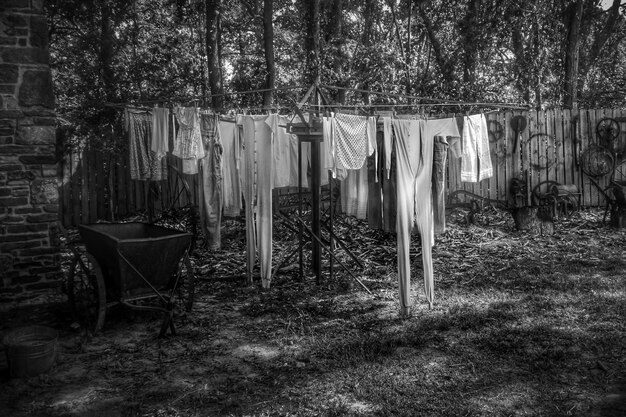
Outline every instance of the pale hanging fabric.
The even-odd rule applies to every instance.
[[[333,141],[336,168],[355,169],[360,169],[363,165],[366,157],[376,150],[375,135],[368,134],[368,127],[371,128],[368,117],[338,113],[333,116],[335,120],[334,122]]]
[[[205,152],[201,136],[199,116],[199,109],[192,107],[174,107],[174,113],[179,124],[179,128],[174,143],[172,154],[183,159],[183,173],[188,174],[198,174],[198,160],[205,157]]]
[[[463,146],[462,153],[461,176],[461,181],[466,182],[479,182],[485,179],[493,176],[493,169],[490,154],[487,123],[484,114],[475,114],[477,115],[465,116],[464,118],[462,138]]]
[[[432,247],[434,238],[433,229],[431,194],[431,189],[433,154],[433,141],[426,138],[424,131],[426,122],[421,120],[399,120],[393,119],[392,123],[395,136],[397,187],[397,228],[398,272],[401,316],[409,316],[411,305],[410,288],[410,249],[411,231],[416,224],[421,238],[424,281],[424,292],[431,308],[434,300],[434,286],[432,256]]]

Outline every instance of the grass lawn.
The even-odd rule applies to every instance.
[[[626,408],[626,232],[602,226],[602,211],[581,211],[568,220],[556,222],[556,234],[547,238],[514,231],[510,215],[497,211],[484,213],[480,226],[465,225],[460,216],[451,215],[448,232],[438,240],[433,250],[435,277],[435,307],[430,311],[423,294],[419,237],[413,239],[413,316],[400,320],[397,290],[395,236],[368,229],[362,222],[345,218],[339,229],[347,244],[365,264],[362,270],[340,250],[336,252],[372,292],[368,293],[337,265],[332,281],[326,274],[319,286],[311,276],[300,282],[297,263],[278,273],[271,290],[245,286],[244,237],[241,223],[226,222],[223,234],[224,249],[212,254],[199,251],[194,260],[200,283],[193,313],[177,320],[179,336],[156,339],[160,319],[139,312],[113,311],[107,317],[104,332],[91,337],[71,326],[72,321],[63,305],[3,313],[0,330],[38,320],[61,330],[59,358],[54,368],[43,376],[26,380],[10,380],[5,369],[0,378],[0,415],[15,416],[230,416],[602,416],[625,416]],[[290,232],[275,232],[275,263],[284,257],[296,244]]]

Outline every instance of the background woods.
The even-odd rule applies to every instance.
[[[314,0],[109,0],[97,1],[53,0],[45,2],[49,21],[51,63],[63,135],[60,141],[67,150],[78,151],[86,145],[93,151],[104,152],[103,159],[117,162],[125,146],[118,109],[106,103],[150,102],[208,105],[218,109],[289,107],[292,99],[298,101],[311,83],[418,96],[414,101],[347,90],[328,90],[330,101],[349,104],[428,104],[428,97],[438,100],[513,103],[541,111],[561,108],[623,108],[626,104],[626,4],[619,0],[541,0],[534,2],[483,0]],[[468,110],[452,106],[433,108],[448,113]],[[273,90],[233,95],[229,91]],[[301,86],[305,89],[280,89],[286,86]]]
[[[363,0],[173,0],[93,1],[53,0],[46,2],[51,38],[51,54],[60,114],[75,125],[96,128],[108,113],[102,103],[109,101],[210,99],[206,104],[223,107],[270,104],[269,95],[211,96],[225,92],[307,84],[318,78],[323,83],[444,99],[521,103],[539,108],[579,103],[579,107],[611,107],[624,104],[626,92],[626,4],[618,0],[543,0],[532,2],[481,0]],[[275,103],[284,104],[280,93]],[[357,95],[355,101],[368,99]]]

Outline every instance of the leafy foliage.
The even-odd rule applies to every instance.
[[[543,0],[527,3],[510,0],[320,0],[320,75],[322,84],[456,100],[522,103],[537,107],[560,106],[563,102],[569,9],[578,1],[584,2],[579,48],[580,61],[577,84],[580,106],[625,106],[626,99],[626,22],[624,5],[604,10],[599,0]],[[104,149],[115,149],[118,109],[103,105],[107,102],[136,102],[153,100],[164,102],[209,104],[210,89],[206,39],[207,31],[218,30],[220,35],[220,54],[225,92],[264,89],[266,70],[263,46],[263,0],[104,0],[100,1],[51,0],[45,3],[49,20],[51,61],[58,100],[58,113],[72,128],[76,138],[89,138]],[[274,0],[274,41],[277,87],[307,84],[307,2],[303,0]],[[406,101],[352,92],[343,97],[333,90],[330,99],[355,103],[365,102],[389,103]],[[261,106],[262,94],[226,95],[225,106],[231,108]],[[277,91],[275,104],[285,106],[301,97],[305,90]],[[206,10],[218,3],[219,24],[217,28],[207,27]]]

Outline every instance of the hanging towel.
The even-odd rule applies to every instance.
[[[240,129],[237,125],[234,120],[226,119],[222,119],[219,123],[219,133],[223,148],[223,208],[225,216],[235,217],[241,215],[242,203],[241,174],[240,165],[241,157],[243,150],[240,138]]]
[[[493,176],[493,170],[490,155],[488,132],[486,120],[483,113],[464,117],[462,139],[463,145],[461,171],[461,181],[466,182],[479,182],[482,180]]]
[[[169,146],[168,141],[170,121],[170,111],[166,108],[159,108],[155,107],[152,111],[152,131],[151,150],[155,153],[157,158],[163,158],[169,151]]]
[[[370,135],[368,135],[368,117],[338,113],[334,115],[335,121],[333,135],[336,143],[335,148],[335,167],[349,169],[359,169],[363,166],[366,156],[370,155],[375,149],[370,140]]]

